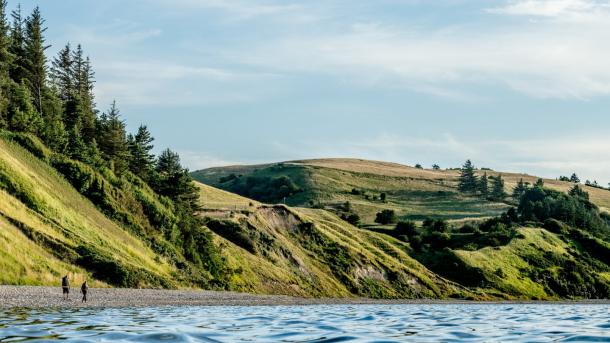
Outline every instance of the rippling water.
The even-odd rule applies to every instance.
[[[474,304],[418,305],[339,305],[317,306],[251,307],[172,307],[124,309],[16,310],[0,310],[0,342],[63,340],[69,342],[113,342],[118,341],[141,342],[225,342],[244,341],[267,342],[273,341],[296,342],[366,342],[433,341],[610,341],[610,305],[500,305]]]

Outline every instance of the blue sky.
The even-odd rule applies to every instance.
[[[506,171],[520,171],[550,177],[577,172],[583,177],[606,184],[610,179],[610,43],[610,5],[608,1],[583,0],[385,0],[374,1],[338,0],[317,1],[241,0],[61,0],[21,1],[25,11],[39,4],[48,24],[47,38],[53,54],[67,42],[81,43],[95,65],[97,106],[102,110],[115,98],[131,130],[145,122],[154,134],[158,148],[169,147],[180,152],[184,163],[192,169],[235,163],[254,163],[318,157],[358,157],[411,164],[457,166],[469,157],[478,165]]]

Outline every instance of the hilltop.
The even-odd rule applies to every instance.
[[[364,224],[374,224],[375,214],[384,209],[393,209],[401,219],[422,220],[428,218],[455,220],[464,220],[482,218],[499,215],[513,205],[509,198],[504,201],[492,201],[460,193],[457,186],[460,173],[459,169],[440,170],[422,169],[394,163],[354,159],[316,159],[312,160],[298,160],[269,164],[221,167],[211,168],[193,172],[193,178],[203,183],[260,200],[271,202],[284,202],[288,205],[324,208],[340,213],[346,201],[350,203],[351,211],[359,214]],[[534,184],[540,177],[525,174],[501,172],[490,170],[477,170],[477,175],[487,174],[489,176],[501,175],[505,181],[506,192],[510,193],[520,180]],[[610,191],[587,186],[591,200],[603,210],[610,210]],[[287,185],[285,193],[280,192],[278,187],[269,186],[277,192],[268,193],[247,185],[248,178],[256,182],[259,188],[281,177]],[[566,192],[574,185],[570,182],[544,179],[545,187]],[[380,199],[381,193],[385,193],[386,197],[385,202]]]

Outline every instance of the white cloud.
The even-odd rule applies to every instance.
[[[178,151],[180,156],[182,165],[188,167],[192,171],[203,169],[207,168],[241,164],[233,161],[228,161],[206,153],[194,151],[186,150]]]
[[[489,10],[490,12],[503,14],[532,16],[549,17],[560,17],[573,19],[578,18],[585,18],[608,11],[609,7],[607,2],[592,0],[514,0],[502,7],[494,8]]]

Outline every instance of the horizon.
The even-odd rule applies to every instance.
[[[608,108],[610,91],[610,50],[602,44],[610,38],[610,7],[606,2],[589,0],[438,1],[432,4],[418,1],[382,1],[371,5],[364,2],[312,2],[184,0],[174,1],[95,2],[20,1],[26,16],[38,4],[46,21],[48,50],[51,57],[69,41],[74,45],[81,43],[96,72],[96,107],[104,112],[115,98],[131,132],[141,123],[146,123],[156,138],[157,152],[166,146],[180,153],[183,163],[192,170],[234,164],[254,164],[335,156],[393,162],[408,165],[419,163],[427,169],[436,162],[442,169],[460,166],[468,158],[477,166],[499,171],[525,173],[552,179],[575,172],[583,179],[594,180],[605,186],[610,180],[610,140],[605,129],[610,120],[603,109]],[[9,9],[14,9],[19,1],[9,1]]]

